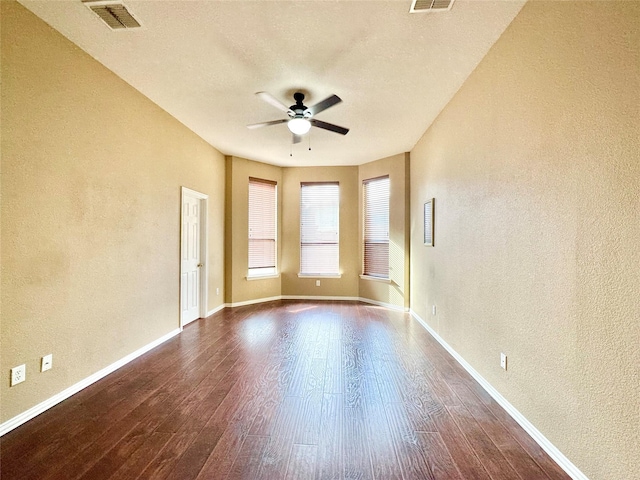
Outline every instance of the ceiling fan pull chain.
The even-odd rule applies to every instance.
[[[309,141],[309,145],[308,150],[311,151],[311,134],[310,132],[308,137]]]

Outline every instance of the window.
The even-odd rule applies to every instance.
[[[300,260],[300,275],[319,276],[339,276],[339,185],[336,181],[331,183],[302,183],[300,199],[300,235],[301,239]]]
[[[276,275],[276,261],[277,257],[276,250],[277,218],[277,183],[270,181],[253,178],[249,178],[249,221],[248,272],[248,276]]]
[[[390,187],[389,176],[377,178],[363,181],[364,205],[364,250],[363,275],[382,278],[389,278],[389,201]]]

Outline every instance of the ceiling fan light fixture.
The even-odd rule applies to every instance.
[[[301,142],[301,136],[307,134],[312,126],[342,135],[346,135],[349,131],[349,129],[323,121],[315,119],[315,115],[341,102],[341,98],[334,94],[308,108],[304,104],[304,94],[300,92],[295,92],[294,97],[296,104],[288,107],[267,92],[262,91],[256,93],[262,100],[282,111],[287,113],[288,118],[270,121],[247,125],[247,128],[252,129],[284,123],[286,123],[293,136],[293,144]]]
[[[298,135],[302,135],[307,134],[311,127],[310,121],[304,118],[298,118],[294,118],[288,121],[287,125],[289,129],[293,134]]]

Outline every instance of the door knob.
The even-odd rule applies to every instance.
[[[204,264],[200,263],[196,266],[198,267],[202,267],[203,265]]]

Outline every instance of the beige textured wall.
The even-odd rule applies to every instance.
[[[227,168],[226,239],[226,248],[227,254],[225,259],[227,284],[226,303],[237,303],[254,300],[269,298],[281,295],[281,282],[279,277],[261,279],[247,280],[248,268],[248,188],[249,176],[277,182],[278,208],[278,219],[282,214],[282,168],[237,157],[226,157]],[[287,240],[282,238],[281,221],[278,232],[278,258],[282,257],[282,246]]]
[[[283,197],[282,220],[283,243],[281,267],[282,275],[282,295],[305,296],[335,296],[358,297],[358,282],[360,270],[358,220],[358,167],[353,167],[304,167],[283,169]],[[315,279],[298,278],[300,263],[300,182],[338,181],[340,185],[339,252],[342,277],[338,279],[323,278],[319,287],[315,287]]]
[[[2,245],[1,392],[3,422],[179,327],[179,241],[181,185],[209,194],[209,232],[224,232],[224,157],[185,127],[18,4],[2,0],[2,98]],[[223,243],[212,234],[209,249],[209,310],[223,302]],[[27,382],[9,388],[8,369],[24,362],[27,367]],[[39,374],[39,358],[53,352],[53,370]]]
[[[636,479],[640,470],[640,248],[640,2],[529,2],[495,45],[411,153],[412,308],[591,479]],[[436,197],[435,249],[422,246],[422,203],[428,197]],[[505,373],[499,366],[500,351],[508,354],[509,368]],[[438,305],[437,316],[431,316],[431,304]]]
[[[409,210],[409,153],[403,153],[359,166],[359,239],[363,238],[363,194],[362,181],[369,179],[388,175],[390,182],[390,216],[389,223],[390,247],[389,251],[390,261],[390,272],[391,284],[368,279],[359,279],[359,296],[368,299],[393,305],[402,308],[409,308],[409,231],[407,217]],[[359,247],[360,262],[362,263],[363,253],[363,242],[360,240]]]

